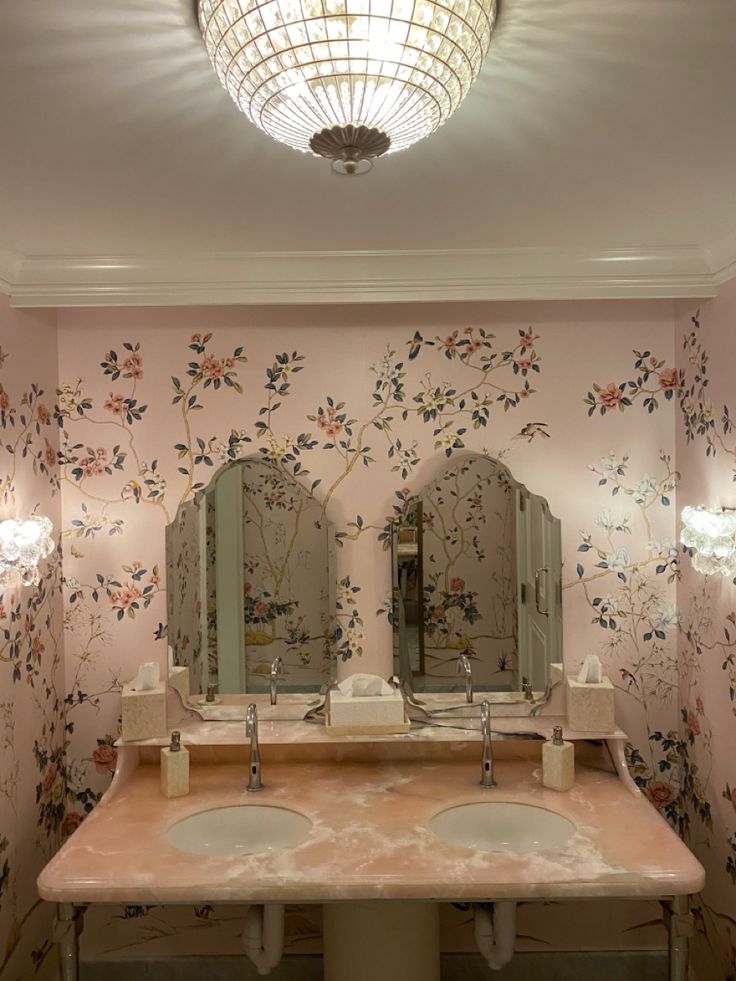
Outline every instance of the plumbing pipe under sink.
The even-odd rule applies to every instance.
[[[491,904],[473,904],[475,940],[479,951],[492,970],[499,970],[512,960],[514,954],[516,931],[516,901],[498,901]]]
[[[282,958],[284,937],[284,914],[285,908],[283,904],[269,904],[265,905],[251,905],[246,914],[242,939],[246,954],[255,967],[259,975],[267,975],[278,965]]]

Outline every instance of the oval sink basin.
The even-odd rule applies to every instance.
[[[167,832],[167,840],[178,849],[193,854],[208,856],[234,857],[294,847],[306,837],[312,826],[311,820],[298,812],[275,806],[247,805],[235,805],[199,812],[177,822]]]
[[[432,832],[445,841],[451,844],[483,851],[523,853],[561,848],[575,833],[577,827],[566,818],[552,811],[532,805],[502,802],[478,802],[453,807],[440,812],[430,819],[428,826]]]

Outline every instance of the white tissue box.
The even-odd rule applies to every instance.
[[[132,689],[130,683],[123,684],[121,733],[123,740],[130,741],[167,736],[166,711],[166,695],[165,686],[161,684],[152,689],[139,691]]]
[[[583,732],[613,732],[616,727],[614,713],[614,688],[609,678],[604,676],[600,683],[582,683],[567,676],[567,707],[568,725],[570,729]]]
[[[340,730],[342,734],[360,734],[366,732],[397,733],[410,731],[410,724],[405,720],[403,696],[397,691],[382,695],[353,697],[334,690],[330,694],[329,717],[328,726],[333,732]]]

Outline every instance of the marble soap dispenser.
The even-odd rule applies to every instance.
[[[552,739],[545,742],[542,748],[542,782],[545,787],[559,791],[567,791],[573,787],[575,780],[575,755],[574,744],[563,740],[561,726],[554,726]]]
[[[163,794],[168,798],[178,797],[187,795],[189,791],[189,751],[181,745],[180,732],[174,729],[171,733],[171,741],[169,746],[161,749],[160,770],[161,786]]]

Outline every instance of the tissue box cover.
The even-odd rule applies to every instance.
[[[164,684],[153,689],[142,691],[131,690],[130,683],[123,685],[122,700],[122,718],[121,733],[123,740],[130,741],[165,736],[167,732],[166,715],[166,696]]]
[[[404,702],[400,692],[395,691],[388,695],[357,697],[346,696],[337,691],[331,691],[330,696],[330,725],[334,727],[357,726],[364,727],[400,725],[405,724],[404,711]]]
[[[188,700],[190,694],[189,687],[189,668],[186,666],[172,666],[169,671],[169,679],[168,677],[169,686],[178,691],[184,703]]]
[[[567,707],[568,725],[571,730],[589,732],[610,732],[615,730],[614,705],[614,688],[609,678],[604,676],[601,683],[581,683],[572,678],[567,677]]]

